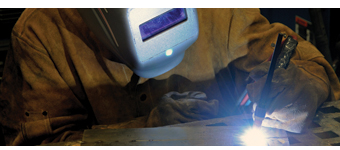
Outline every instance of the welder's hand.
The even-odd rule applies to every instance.
[[[267,108],[266,119],[262,122],[262,126],[283,129],[288,131],[297,133],[301,132],[303,128],[309,124],[313,118],[317,108],[320,104],[320,99],[326,99],[327,93],[325,93],[323,85],[319,82],[315,82],[315,79],[307,75],[308,72],[301,66],[297,66],[293,63],[291,61],[287,69],[280,68],[275,70],[268,97],[273,100],[269,108]],[[254,106],[254,111],[256,107],[256,103],[259,101],[263,87],[267,77],[267,73],[269,69],[270,62],[265,62],[252,70],[249,76],[248,80],[256,81],[247,85],[248,93],[251,101],[255,103]]]
[[[188,122],[200,120],[208,119],[212,118],[216,116],[218,112],[218,101],[214,99],[208,101],[205,93],[201,92],[194,91],[192,92],[186,92],[182,93],[174,92],[170,92],[164,95],[161,99],[160,104],[151,111],[147,121],[147,127],[152,127],[168,125]]]

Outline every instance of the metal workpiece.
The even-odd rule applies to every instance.
[[[181,146],[188,145],[225,145],[229,146],[244,145],[239,137],[246,128],[253,125],[252,114],[244,114],[246,115],[232,116],[207,120],[197,121],[186,123],[171,125],[165,127],[153,128],[123,129],[94,129],[85,130],[83,140],[81,145],[161,145],[177,145]],[[281,146],[285,145],[296,146],[340,146],[340,101],[333,101],[331,102],[325,102],[316,113],[313,122],[301,133],[293,133],[278,129],[266,128],[269,133],[268,142],[268,146]]]
[[[102,129],[86,130],[84,134],[83,141],[82,145],[93,145],[97,146],[102,145],[111,146],[115,145],[120,146],[240,146],[244,145],[243,141],[240,138],[246,126],[200,126],[190,127],[186,127],[169,127],[147,128],[119,129]],[[273,129],[264,129],[271,135],[268,139],[270,145],[289,145],[288,139],[286,134],[283,130]]]
[[[253,124],[252,114],[244,114],[246,115],[232,116],[222,118],[218,118],[207,120],[197,121],[186,123],[171,125],[163,127],[153,128],[116,129],[88,129],[84,131],[83,139],[81,141],[53,143],[45,144],[50,146],[65,145],[76,145],[80,146],[95,145],[125,145],[129,146],[146,145],[168,146],[172,145],[179,146],[189,145],[193,146],[198,145],[224,145],[229,146],[244,145],[239,137],[247,127],[251,127]],[[269,134],[268,141],[268,145],[273,146],[281,146],[285,145],[296,146],[340,146],[340,101],[334,101],[330,102],[325,102],[318,110],[311,124],[301,133],[295,133],[287,132],[283,130],[267,128]]]
[[[219,118],[208,120],[172,125],[163,127],[149,128],[118,129],[95,129],[85,130],[82,142],[82,146],[90,145],[94,145],[98,146],[101,145],[111,146],[109,145],[126,146],[244,146],[245,144],[240,138],[244,133],[245,130],[252,127],[252,119],[250,114],[248,115],[235,116],[223,118]],[[289,145],[288,137],[284,130],[269,128],[264,128],[264,131],[269,135],[267,139],[269,146],[284,146]]]

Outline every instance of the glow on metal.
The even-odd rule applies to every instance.
[[[268,145],[267,140],[268,137],[264,131],[260,129],[256,128],[248,128],[240,138],[244,145],[249,146],[266,146]]]

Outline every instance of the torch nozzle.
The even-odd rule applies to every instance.
[[[262,123],[263,119],[255,119],[253,124],[253,128],[261,128]]]

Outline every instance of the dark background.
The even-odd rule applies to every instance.
[[[0,8],[0,83],[1,83],[4,65],[5,60],[7,52],[10,47],[10,37],[11,31],[14,25],[18,18],[21,14],[24,9],[22,8]]]
[[[338,16],[336,16],[340,14],[340,9],[334,8],[322,8],[321,12],[324,28],[327,36],[326,39],[328,42],[328,46],[331,59],[331,64],[339,77],[340,74],[340,69],[337,69],[339,57],[340,38],[340,24],[338,20]],[[16,21],[21,14],[24,9],[22,8],[0,8],[0,84],[2,79],[3,69],[7,52],[10,47],[10,37],[11,31]],[[284,24],[291,28],[295,32],[295,17],[298,16],[310,22],[312,22],[310,13],[310,9],[306,8],[261,8],[261,13],[268,19],[270,23],[279,22]],[[338,46],[335,45],[339,42]]]

